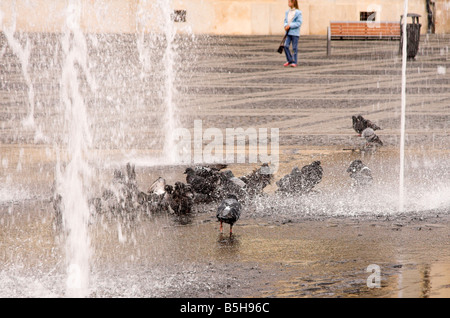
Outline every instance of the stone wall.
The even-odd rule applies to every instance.
[[[245,35],[283,34],[283,26],[284,12],[288,9],[286,0],[166,0],[173,5],[171,10],[186,10],[186,22],[175,23],[178,32],[191,32],[198,34]],[[138,29],[150,30],[155,27],[155,17],[159,14],[153,5],[163,0],[80,0],[82,7],[80,26],[87,32],[116,32],[125,33],[134,32]],[[360,11],[377,12],[375,21],[399,21],[403,10],[403,0],[299,0],[299,6],[303,13],[304,22],[301,31],[302,35],[325,35],[329,21],[358,21]],[[2,18],[0,28],[9,27],[15,22],[16,30],[36,32],[60,32],[64,27],[65,12],[68,0],[1,0],[0,7]],[[436,33],[450,33],[450,0],[436,0]],[[426,33],[427,18],[425,0],[409,0],[409,12],[421,14],[422,33]]]

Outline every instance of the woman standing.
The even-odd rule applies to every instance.
[[[299,9],[297,0],[288,0],[289,11],[288,9],[285,14],[284,25],[285,31],[288,32],[287,35],[284,48],[286,56],[287,61],[284,65],[286,68],[287,66],[296,67],[297,65],[298,42],[300,35],[300,28],[302,24],[302,13]],[[291,54],[289,47],[292,42],[292,46],[293,54]]]

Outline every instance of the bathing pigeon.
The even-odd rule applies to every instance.
[[[239,178],[235,177],[231,170],[219,171],[219,182],[216,188],[213,196],[219,200],[223,200],[228,193],[234,193],[239,200],[243,200],[247,197],[247,193],[246,188],[247,187],[246,183]]]
[[[118,215],[128,220],[134,219],[136,213],[142,205],[141,203],[142,199],[141,191],[138,188],[136,178],[135,166],[127,162],[125,171],[118,169],[114,171],[112,183],[110,186],[103,190],[99,203],[101,210],[106,209],[106,211],[110,212],[114,215]]]
[[[251,196],[258,195],[262,194],[265,187],[270,184],[273,180],[273,175],[268,164],[264,163],[258,169],[254,169],[250,174],[238,178],[246,184],[246,189],[247,193]]]
[[[160,195],[165,193],[165,189],[166,183],[165,179],[161,177],[159,177],[156,181],[152,183],[152,184],[148,190],[148,193],[152,193]]]
[[[356,116],[352,116],[353,128],[358,134],[360,137],[362,133],[366,128],[371,128],[374,130],[380,130],[381,128],[369,120],[368,120],[364,118],[360,115]]]
[[[217,218],[220,223],[220,232],[223,233],[223,223],[230,224],[230,237],[232,233],[232,228],[235,222],[239,219],[241,212],[241,205],[237,198],[234,194],[228,194],[226,198],[222,201],[218,207],[216,215]]]
[[[323,174],[323,169],[321,166],[321,162],[319,161],[314,161],[309,165],[305,165],[307,166],[302,167],[301,172],[302,176],[302,180],[301,184],[303,193],[304,192],[310,192],[317,184],[321,182]]]
[[[177,215],[183,215],[191,213],[193,202],[193,193],[191,187],[181,182],[176,182],[174,187],[167,187],[168,195],[168,201],[171,211]]]
[[[195,202],[203,202],[207,203],[212,201],[216,199],[214,195],[216,189],[219,183],[219,176],[218,171],[201,169],[201,170],[197,169],[197,171],[193,168],[189,167],[185,169],[186,179],[186,183],[190,185],[192,189],[195,194]]]
[[[360,186],[366,186],[371,184],[373,179],[371,171],[362,161],[358,159],[359,160],[354,160],[350,165],[347,170],[348,173],[350,173],[350,178],[352,178],[352,185],[353,187]]]
[[[144,205],[150,209],[151,211],[156,212],[161,211],[165,209],[167,205],[167,197],[168,193],[166,191],[166,187],[167,187],[165,178],[160,177],[154,181],[146,193],[140,192],[138,196],[138,202],[142,205]]]
[[[210,165],[194,166],[194,167],[190,169],[193,169],[196,176],[197,175],[206,178],[210,177],[216,174],[221,170],[227,168],[227,165],[223,164],[214,164]]]
[[[290,173],[286,175],[276,182],[276,184],[278,187],[278,191],[281,192],[297,192],[301,191],[301,172],[299,168],[298,167],[294,167]]]
[[[298,167],[294,167],[290,173],[282,178],[276,182],[279,192],[292,193],[301,193],[301,194],[310,192],[317,184],[321,182],[323,174],[323,169],[320,161],[315,161],[310,164],[305,166],[300,169]]]

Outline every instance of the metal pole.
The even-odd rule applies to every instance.
[[[408,0],[404,0],[404,5],[403,26],[402,24],[403,32],[402,55],[402,73],[401,96],[401,121],[400,154],[400,170],[399,193],[399,211],[402,212],[404,211],[404,162],[405,140],[405,125],[406,103],[406,72],[407,50],[407,24],[408,4]]]
[[[327,56],[330,56],[331,54],[331,33],[330,26],[328,26],[327,29]]]

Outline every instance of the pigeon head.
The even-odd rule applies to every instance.
[[[189,175],[195,174],[195,173],[194,169],[193,169],[189,167],[187,168],[186,169],[184,173],[185,174],[191,174]]]
[[[164,188],[167,193],[172,194],[173,190],[173,186],[169,185],[166,185]]]
[[[352,172],[360,171],[365,166],[362,162],[361,160],[357,159],[358,160],[354,160],[350,165],[347,170],[347,172],[351,173]]]
[[[300,169],[296,166],[292,169],[291,173],[292,175],[296,174],[300,174],[301,173]]]
[[[371,137],[375,135],[374,130],[371,128],[366,128],[362,133],[362,137],[366,138],[366,139]]]
[[[267,163],[263,163],[260,168],[260,172],[263,174],[270,174],[270,168],[268,164]]]

